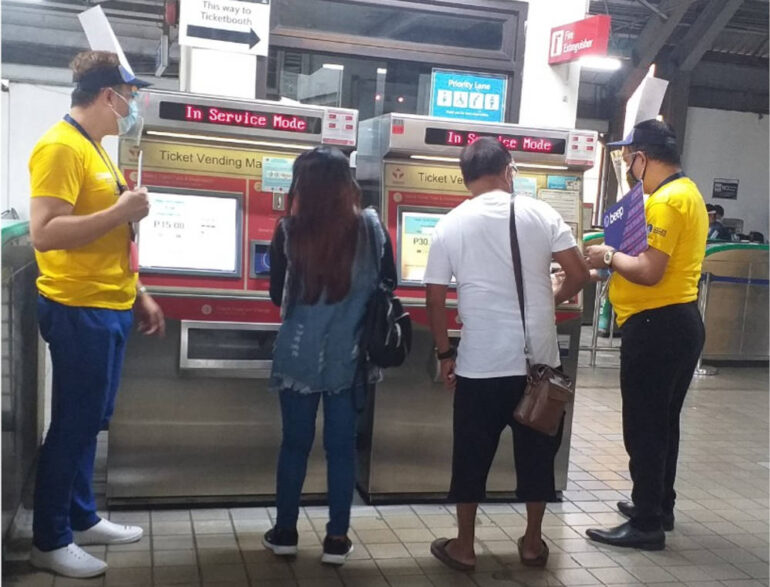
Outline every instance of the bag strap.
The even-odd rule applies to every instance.
[[[394,289],[394,284],[385,282],[383,275],[383,259],[384,255],[378,256],[377,252],[382,248],[378,243],[376,232],[378,228],[384,232],[386,230],[379,218],[378,214],[376,218],[370,218],[366,211],[362,211],[362,214],[369,239],[369,244],[375,266],[378,271],[378,287],[386,286],[390,290]]]
[[[377,240],[373,223],[364,209],[362,213],[363,218],[368,237],[369,246],[374,264],[378,269],[381,267],[381,261],[377,255]]]
[[[515,204],[514,206],[515,195],[512,195],[510,203],[510,219],[509,223],[510,237],[510,242],[514,273],[524,338],[524,349],[527,371],[530,372],[530,356],[526,323],[522,265],[520,249],[515,216]]]
[[[366,343],[370,335],[369,330],[369,326],[367,318],[368,312],[364,313],[364,322],[359,343],[359,352],[358,363],[354,379],[354,383],[358,382],[360,377],[360,384],[366,389],[368,376],[367,367],[367,356]],[[367,243],[371,251],[372,258],[378,271],[377,287],[381,287],[382,279],[382,262],[377,255],[378,246],[375,232],[376,228],[374,224],[374,220],[369,218],[369,214],[362,210],[361,215],[367,237]],[[361,398],[354,397],[354,404],[359,414],[363,409],[363,404],[360,400]]]

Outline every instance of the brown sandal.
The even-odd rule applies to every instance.
[[[447,545],[454,539],[438,538],[432,542],[430,549],[432,555],[448,567],[455,570],[465,572],[475,570],[475,565],[471,565],[457,560],[450,556],[447,550]]]
[[[521,537],[517,543],[520,560],[522,564],[527,567],[536,567],[541,568],[546,566],[549,556],[549,547],[541,538],[543,548],[540,554],[534,558],[525,558],[523,555],[523,545],[524,537]]]

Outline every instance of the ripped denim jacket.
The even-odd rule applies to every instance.
[[[362,210],[352,270],[351,288],[346,297],[337,303],[327,304],[323,295],[317,303],[310,305],[290,299],[290,280],[295,279],[289,262],[285,274],[281,306],[282,323],[275,342],[272,371],[269,386],[272,391],[290,389],[303,393],[338,393],[364,381],[357,381],[361,326],[367,303],[379,280],[380,267],[384,246],[387,241],[375,209]],[[276,229],[283,230],[283,256],[289,260],[286,219]],[[376,243],[376,256],[371,252],[372,242]]]

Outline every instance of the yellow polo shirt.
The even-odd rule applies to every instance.
[[[617,273],[613,273],[610,283],[609,297],[617,316],[618,325],[622,325],[629,317],[642,311],[695,301],[698,295],[698,287],[708,231],[709,222],[704,200],[697,187],[691,179],[684,177],[668,183],[651,195],[645,203],[645,209],[649,246],[661,251],[670,257],[663,277],[654,287],[634,284]]]
[[[76,249],[35,252],[40,274],[37,283],[38,290],[44,297],[68,306],[91,307],[123,310],[132,308],[135,299],[137,276],[129,268],[129,253],[130,231],[126,222],[91,243]],[[41,138],[34,148],[29,161],[31,184],[31,197],[52,197],[61,199],[73,205],[73,215],[89,215],[112,207],[119,195],[115,176],[105,161],[109,161],[109,156],[99,144],[100,156],[93,144],[69,123],[60,120]],[[121,184],[125,186],[125,181],[117,166],[112,164]]]

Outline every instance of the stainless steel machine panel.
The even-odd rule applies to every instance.
[[[374,503],[429,500],[445,500],[450,484],[453,434],[452,429],[453,395],[431,377],[435,360],[432,337],[427,328],[414,324],[412,351],[403,366],[386,371],[384,381],[378,384],[362,417],[359,444],[359,487],[367,500]],[[515,499],[516,478],[514,464],[512,432],[509,428],[503,432],[487,483],[487,499]],[[563,367],[573,378],[576,372],[581,319],[577,318],[558,326],[560,339],[569,336],[570,348],[563,348]],[[566,416],[562,444],[555,461],[555,485],[558,492],[566,489],[569,459],[572,413],[571,405]]]
[[[200,502],[273,502],[275,493],[276,467],[281,438],[281,419],[277,394],[269,392],[265,378],[188,376],[178,371],[181,325],[179,321],[168,320],[166,338],[132,336],[129,342],[121,387],[109,434],[107,496],[109,504],[174,503],[185,504]],[[304,498],[308,500],[323,499],[326,491],[326,473],[322,442],[322,418],[320,409],[316,437],[309,461]]]
[[[191,375],[196,374],[208,374],[214,377],[231,377],[268,378],[271,372],[273,343],[279,328],[279,324],[237,323],[198,321],[185,321],[181,321],[180,349],[179,366],[181,371]]]

